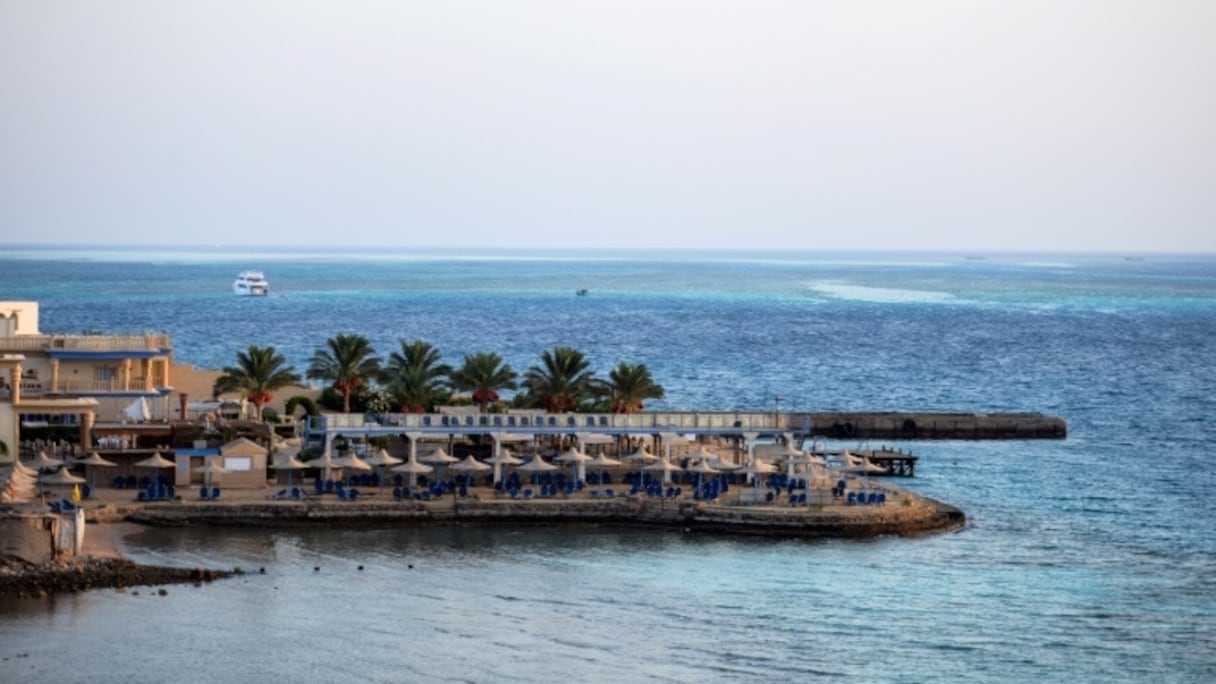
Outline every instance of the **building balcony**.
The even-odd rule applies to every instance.
[[[0,337],[0,351],[9,353],[36,352],[50,353],[61,350],[65,352],[116,352],[167,353],[171,348],[169,335],[164,333],[148,333],[143,335],[67,335],[45,334]]]

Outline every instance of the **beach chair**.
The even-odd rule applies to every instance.
[[[530,488],[528,488],[523,491],[523,495],[525,499],[531,499],[533,496],[533,490]]]
[[[857,501],[856,500],[856,492],[848,492],[846,500],[848,505],[856,505]]]
[[[83,484],[81,488],[81,499],[90,499],[92,492],[91,486],[87,484]]]
[[[210,493],[211,499],[216,500],[220,498],[220,488],[216,486],[212,486]]]
[[[302,499],[303,494],[299,487],[292,487],[290,493],[290,498],[293,500],[298,500]]]

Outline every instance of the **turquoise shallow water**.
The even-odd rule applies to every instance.
[[[1053,442],[906,443],[923,458],[911,487],[965,509],[971,523],[959,533],[923,538],[844,542],[767,541],[601,528],[151,531],[126,540],[129,555],[145,561],[268,569],[233,581],[134,596],[105,591],[0,606],[0,659],[33,681],[417,681],[1012,681],[1210,681],[1216,674],[1216,486],[1208,457],[1216,441],[1216,260],[1158,256],[1139,263],[1101,256],[1041,255],[966,260],[956,255],[705,255],[647,254],[510,256],[251,254],[50,253],[12,250],[0,259],[1,296],[40,300],[44,331],[169,331],[181,360],[218,367],[248,343],[275,344],[299,367],[327,336],[360,331],[385,352],[401,337],[430,339],[453,361],[467,351],[496,350],[520,371],[555,343],[580,347],[604,370],[621,360],[646,362],[669,393],[655,408],[770,408],[779,393],[783,409],[1042,410],[1068,419],[1071,438]],[[228,293],[235,272],[250,266],[266,269],[275,293],[265,300],[241,300]]]

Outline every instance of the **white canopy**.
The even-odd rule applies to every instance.
[[[122,410],[120,417],[127,420],[136,421],[149,421],[151,418],[150,408],[146,398],[142,397],[133,402]]]
[[[610,435],[599,433],[580,432],[575,434],[578,440],[581,445],[610,444],[615,443],[615,438]]]
[[[499,432],[492,435],[495,440],[501,442],[521,442],[533,440],[535,435],[525,433],[503,432]]]

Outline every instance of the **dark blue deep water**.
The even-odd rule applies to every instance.
[[[971,522],[962,532],[925,538],[843,542],[763,541],[604,528],[445,528],[370,530],[155,530],[130,537],[123,549],[136,560],[191,565],[266,567],[268,573],[199,588],[173,587],[167,597],[99,592],[0,606],[0,681],[667,681],[1214,681],[1216,671],[1216,258],[1037,255],[965,259],[962,255],[583,253],[325,253],[270,250],[52,251],[0,248],[0,299],[38,299],[43,332],[170,332],[180,361],[218,368],[248,344],[275,345],[298,367],[332,334],[358,332],[386,354],[402,339],[430,340],[454,364],[468,351],[496,351],[520,372],[555,344],[582,348],[603,373],[620,361],[645,362],[668,393],[653,409],[771,409],[780,394],[782,410],[1042,411],[1065,417],[1071,435],[1064,441],[903,443],[922,457],[912,488],[965,509]],[[229,288],[235,273],[249,266],[265,270],[274,294],[264,299],[236,298]]]

